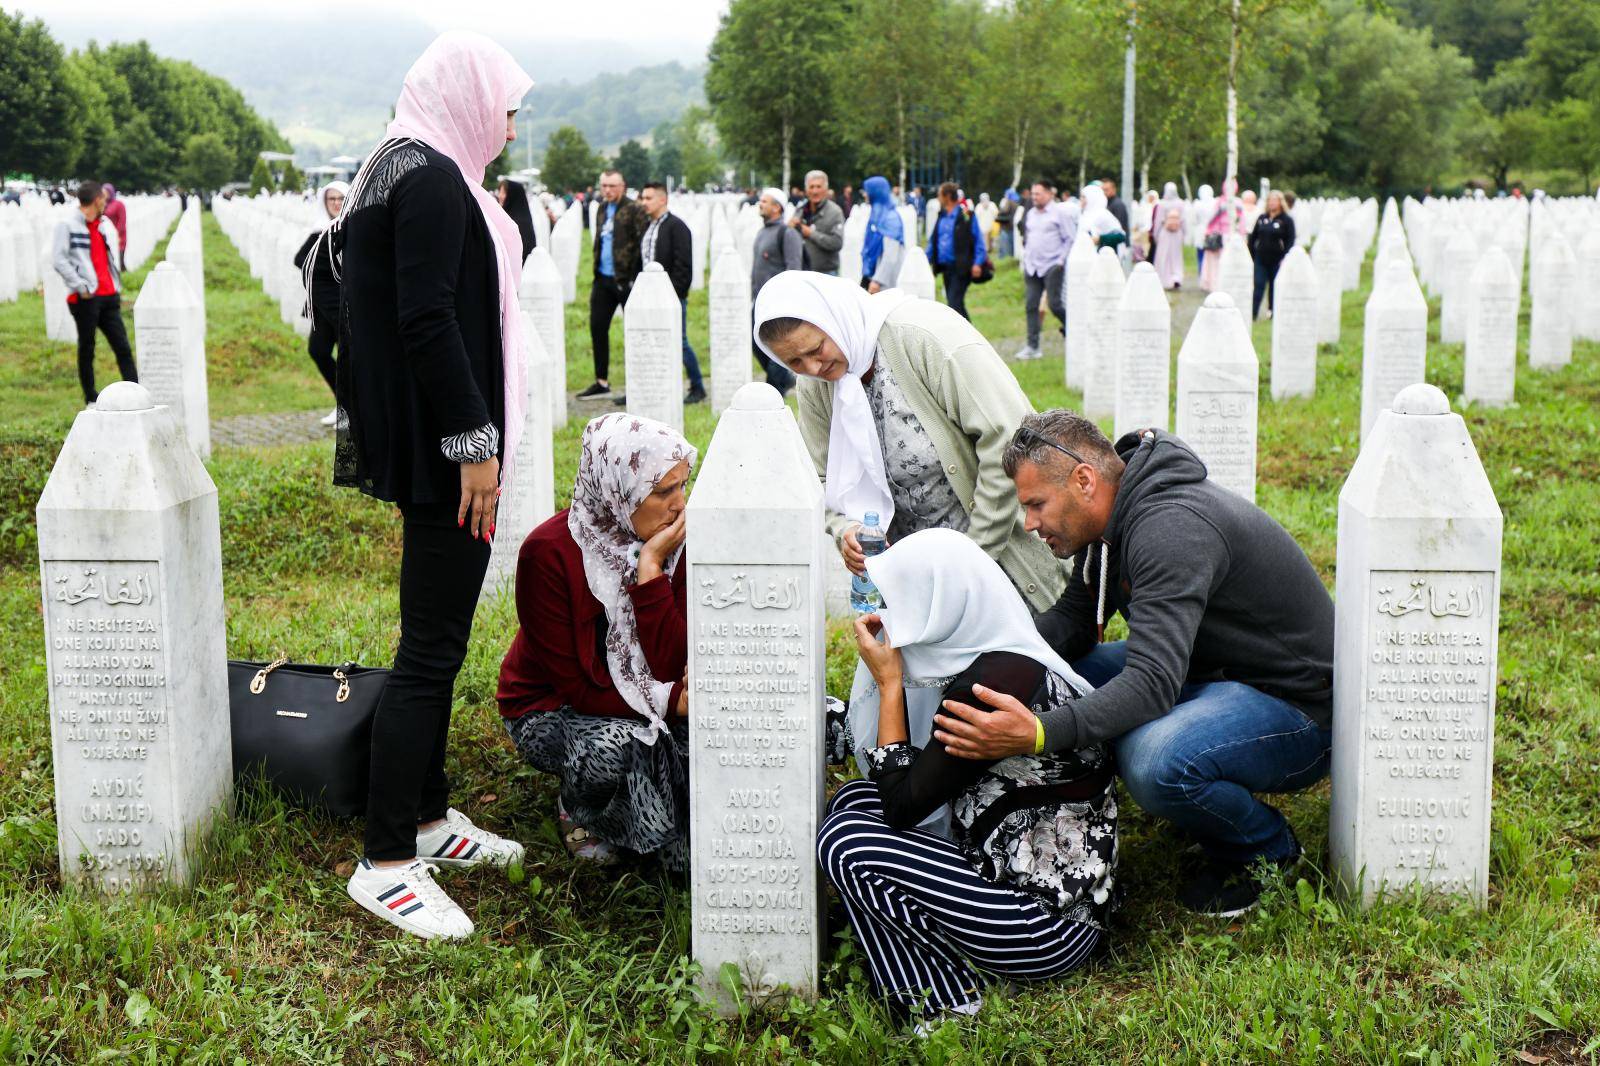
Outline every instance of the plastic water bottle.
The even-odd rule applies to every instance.
[[[852,575],[850,602],[851,607],[856,613],[865,614],[876,612],[883,607],[882,597],[873,582],[866,575]],[[887,546],[886,535],[879,526],[879,516],[877,512],[867,512],[864,517],[864,523],[857,531],[858,542],[865,556],[869,559],[883,552]]]

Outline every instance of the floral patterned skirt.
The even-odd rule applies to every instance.
[[[535,768],[559,777],[561,803],[572,821],[606,843],[644,855],[656,855],[667,870],[684,871],[689,867],[688,723],[679,720],[648,744],[634,735],[640,723],[631,719],[586,715],[565,707],[555,711],[533,712],[504,723],[519,752]]]

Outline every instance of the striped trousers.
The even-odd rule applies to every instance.
[[[823,871],[839,892],[879,993],[911,1009],[919,1005],[929,1014],[977,1002],[983,974],[1030,981],[1056,977],[1085,962],[1103,935],[1093,926],[1053,914],[1028,893],[985,880],[952,841],[918,829],[896,830],[884,821],[876,784],[860,779],[843,785],[830,805],[818,836],[818,858]]]

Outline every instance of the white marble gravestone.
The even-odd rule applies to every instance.
[[[507,479],[502,479],[502,492],[495,518],[495,530],[490,559],[480,593],[487,597],[513,585],[518,554],[525,539],[536,526],[555,513],[552,428],[550,406],[547,395],[550,359],[530,313],[523,311],[522,328],[526,358],[525,374],[527,383],[522,430]]]
[[[1088,361],[1090,289],[1090,277],[1095,266],[1097,249],[1087,229],[1080,229],[1069,252],[1063,274],[1063,306],[1066,312],[1064,347],[1064,381],[1068,388],[1082,390],[1085,385]],[[1048,318],[1048,300],[1040,299],[1041,335]]]
[[[10,211],[0,209],[0,302],[12,302],[18,299],[19,293],[17,273],[15,265],[14,243],[10,223]]]
[[[185,275],[172,262],[163,260],[149,272],[134,306],[136,361],[140,380],[156,403],[166,405],[183,428],[192,448],[202,459],[209,458],[209,408],[204,341],[195,334],[197,311],[194,295]]]
[[[1116,337],[1115,402],[1113,441],[1130,431],[1151,427],[1166,430],[1169,425],[1171,343],[1171,311],[1158,274],[1149,262],[1135,265],[1128,278],[1119,303]]]
[[[49,261],[44,261],[41,270],[46,332],[47,339],[58,342],[75,342],[76,330],[67,299],[69,291],[64,280]]]
[[[155,406],[142,384],[118,381],[102,391],[97,404],[77,415],[38,504],[37,514],[58,837],[63,879],[119,894],[192,879],[197,845],[215,814],[230,808],[233,780],[218,505],[215,487],[169,410]]]
[[[193,294],[195,302],[194,315],[197,327],[197,339],[203,350],[206,335],[205,290],[199,204],[196,198],[186,213],[181,217],[166,251],[166,258],[182,272]],[[304,226],[285,226],[285,233],[293,243],[288,256],[281,260],[280,266],[289,278],[286,291],[285,303],[292,304],[292,313],[284,315],[286,322],[298,319],[305,295],[299,272],[293,265],[293,255],[304,241],[306,234]]]
[[[1259,367],[1252,343],[1230,295],[1221,291],[1210,294],[1194,318],[1178,355],[1176,434],[1189,444],[1206,465],[1210,479],[1253,502],[1255,498]]]
[[[915,244],[909,244],[905,249],[900,270],[895,287],[913,297],[929,300],[935,300],[935,279],[925,253],[921,247]]]
[[[687,508],[690,722],[692,955],[702,968],[702,988],[726,1010],[732,1007],[720,981],[724,966],[731,966],[749,997],[759,1002],[785,986],[802,995],[815,995],[823,928],[815,842],[824,801],[825,552],[823,495],[795,421],[776,390],[760,381],[743,386],[717,424]]]
[[[541,392],[549,397],[552,425],[557,430],[567,424],[566,354],[563,298],[560,273],[554,258],[544,246],[537,246],[524,263],[519,296],[520,305],[529,317],[530,327],[537,331],[547,358],[545,365],[548,380]]]
[[[584,231],[581,214],[575,210],[568,210],[559,217],[552,228],[551,241],[551,251],[556,263],[561,281],[564,302],[568,304],[575,302],[577,295],[577,274]]]
[[[720,415],[730,404],[734,395],[752,379],[752,323],[749,279],[742,269],[742,261],[732,246],[725,246],[712,265],[709,296],[710,338],[710,402],[714,414]]]
[[[1426,300],[1409,268],[1402,263],[1391,262],[1376,279],[1366,305],[1363,332],[1361,432],[1364,438],[1381,410],[1388,408],[1398,392],[1407,386],[1425,380],[1428,308]]]
[[[1273,287],[1272,345],[1270,375],[1270,394],[1273,400],[1314,395],[1316,383],[1319,312],[1318,277],[1310,256],[1298,245],[1290,249],[1280,265]]]
[[[1477,240],[1470,229],[1458,225],[1446,243],[1443,261],[1440,265],[1441,291],[1440,316],[1440,339],[1442,343],[1460,343],[1465,340],[1467,315],[1467,309],[1471,299],[1470,284],[1471,273],[1479,257],[1480,251]]]
[[[1577,261],[1570,245],[1561,235],[1552,234],[1534,253],[1533,276],[1535,280],[1532,293],[1530,323],[1529,366],[1533,369],[1558,368],[1570,364],[1572,353],[1574,303],[1580,298],[1576,287]],[[1581,297],[1587,301],[1598,298],[1594,293],[1585,293]]]
[[[1231,233],[1226,238],[1219,270],[1217,291],[1225,292],[1232,298],[1248,333],[1252,328],[1252,304],[1254,277],[1254,266],[1253,259],[1242,235]]]
[[[1482,255],[1472,274],[1464,359],[1464,398],[1469,401],[1495,407],[1507,405],[1514,400],[1518,319],[1520,292],[1516,277],[1503,250],[1492,245]]]
[[[1577,248],[1577,286],[1574,291],[1577,301],[1574,310],[1574,338],[1600,341],[1600,228],[1590,224],[1587,233]]]
[[[1312,249],[1313,263],[1316,269],[1318,300],[1318,318],[1317,339],[1320,344],[1338,344],[1341,334],[1342,280],[1344,253],[1341,240],[1336,232],[1323,231],[1318,237]]]
[[[1490,803],[1502,531],[1502,516],[1467,429],[1439,388],[1419,383],[1406,388],[1380,417],[1364,444],[1339,497],[1330,853],[1335,878],[1367,903],[1384,893],[1420,883],[1427,890],[1484,901],[1488,888]]]
[[[860,282],[862,271],[861,254],[869,219],[869,212],[864,207],[853,211],[845,223],[843,231],[843,239],[840,257],[840,276],[852,282]]]
[[[1117,379],[1117,351],[1119,308],[1126,283],[1117,253],[1109,248],[1101,248],[1096,253],[1088,279],[1088,298],[1086,302],[1087,335],[1082,413],[1091,420],[1115,415]]]
[[[628,413],[649,417],[681,431],[683,425],[682,346],[682,311],[674,288],[662,265],[652,261],[639,273],[623,312],[625,357],[626,407]]]

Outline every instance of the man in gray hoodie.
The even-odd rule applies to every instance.
[[[120,294],[119,239],[111,221],[105,217],[106,194],[99,182],[85,181],[78,188],[79,211],[57,224],[52,247],[52,266],[66,283],[70,311],[76,325],[79,377],[86,404],[94,404],[98,395],[95,384],[94,361],[96,331],[103,333],[110,344],[124,380],[138,381],[133,354],[121,316]]]
[[[766,188],[760,195],[757,206],[764,224],[755,237],[752,257],[751,304],[753,309],[758,292],[771,278],[784,271],[802,269],[803,240],[798,231],[784,224],[786,200],[780,188]],[[795,376],[783,364],[771,359],[752,342],[752,352],[765,371],[767,383],[786,395],[795,384]]]
[[[1008,696],[981,697],[994,709],[949,704],[935,735],[955,754],[976,758],[1072,749],[1113,741],[1123,782],[1141,807],[1176,824],[1199,844],[1207,860],[1191,871],[1178,896],[1185,906],[1203,913],[1229,917],[1254,907],[1261,890],[1260,863],[1287,869],[1300,860],[1300,845],[1283,815],[1255,795],[1303,790],[1325,777],[1330,763],[1334,606],[1315,570],[1290,533],[1252,503],[1207,479],[1205,465],[1182,440],[1158,429],[1129,433],[1113,447],[1092,421],[1059,409],[1025,418],[1003,456],[1030,530],[1040,534],[1058,558],[1073,560],[1073,576],[1058,603],[1035,619],[1042,636],[1096,689],[1064,710],[1039,717]],[[1108,612],[1121,612],[1128,624],[1127,640],[1102,644]]]

